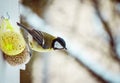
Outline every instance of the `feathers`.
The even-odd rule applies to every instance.
[[[19,23],[17,23],[17,25],[25,29],[30,35],[28,35],[28,40],[29,46],[30,46],[32,50],[40,52],[45,52],[55,49],[53,50],[57,50],[66,49],[66,45],[64,40],[63,39],[59,37],[55,37],[50,34],[49,34],[45,32],[40,31],[30,27],[26,27],[23,25]],[[58,42],[59,44],[60,45],[62,46],[60,47],[61,46],[57,47],[55,45],[56,43],[54,42]]]
[[[42,46],[44,45],[44,38],[41,31],[38,31],[30,27],[29,28],[24,26],[24,25],[21,24],[17,22],[17,25],[23,28],[29,32],[32,36],[34,40],[36,40],[37,43]]]

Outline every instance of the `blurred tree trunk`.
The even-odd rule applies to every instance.
[[[49,56],[49,69],[47,69],[48,74],[47,78],[49,79],[48,83],[61,83],[60,79],[65,81],[62,83],[81,83],[79,82],[86,83],[106,83],[110,82],[111,83],[115,83],[120,82],[120,51],[120,34],[119,36],[120,28],[120,12],[119,8],[117,6],[119,3],[120,5],[119,0],[70,0],[51,0],[45,1],[39,0],[33,1],[35,0],[28,1],[30,0],[23,0],[23,4],[30,8],[30,9],[40,17],[39,19],[43,18],[46,23],[52,27],[48,27],[48,32],[50,32],[49,30],[60,33],[59,35],[66,38],[67,41],[68,51],[67,53],[72,57],[66,56],[65,57],[66,53],[62,52],[58,53],[54,52],[49,54],[55,56]],[[42,83],[41,79],[43,79],[43,75],[41,73],[44,71],[38,71],[41,70],[43,66],[38,66],[43,64],[42,59],[39,55],[39,58],[36,58],[32,67],[32,71],[33,73],[32,74],[35,80],[32,80],[36,83],[39,81]],[[42,29],[46,28],[44,22],[41,23],[41,20],[36,19],[28,17],[25,17],[24,22],[26,19],[26,22],[30,25],[34,26],[38,26],[39,30]],[[37,72],[40,72],[40,74],[36,76]],[[35,20],[39,20],[37,24]],[[24,12],[22,15],[24,16]],[[34,13],[33,16],[34,18]],[[38,69],[35,68],[37,67]]]

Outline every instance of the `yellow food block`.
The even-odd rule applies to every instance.
[[[17,66],[23,64],[27,64],[29,61],[31,57],[30,55],[29,48],[28,49],[26,45],[26,48],[20,53],[14,56],[12,56],[6,55],[4,52],[4,56],[6,60],[9,64],[13,66]]]
[[[3,52],[8,55],[12,55],[10,56],[16,55],[20,53],[24,50],[26,45],[25,46],[25,41],[22,35],[21,34],[14,31],[9,31],[2,33],[0,36],[0,47]]]
[[[25,48],[26,44],[24,39],[18,28],[18,27],[12,25],[12,24],[9,19],[7,19],[3,17],[0,19],[0,49],[6,54],[12,56],[16,55],[22,52]]]

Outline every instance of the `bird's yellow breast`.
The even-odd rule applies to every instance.
[[[52,46],[47,44],[48,46],[48,48],[46,49],[42,48],[41,45],[39,45],[34,39],[33,41],[33,37],[29,34],[28,35],[28,39],[30,48],[35,51],[40,52],[48,52],[53,50],[54,49],[50,47]],[[46,39],[45,37],[45,41],[49,42],[51,45],[51,41],[47,40]]]
[[[44,49],[36,42],[34,40],[30,42],[29,41],[29,46],[30,46],[32,50],[39,52],[48,52],[54,49],[51,48],[45,49]]]

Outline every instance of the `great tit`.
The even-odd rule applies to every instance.
[[[25,29],[28,33],[28,42],[31,49],[38,52],[47,52],[51,50],[58,50],[67,49],[66,46],[66,44],[64,40],[60,37],[56,37],[49,34],[48,33],[37,30],[31,27],[26,27],[23,25],[17,22],[17,25]]]

